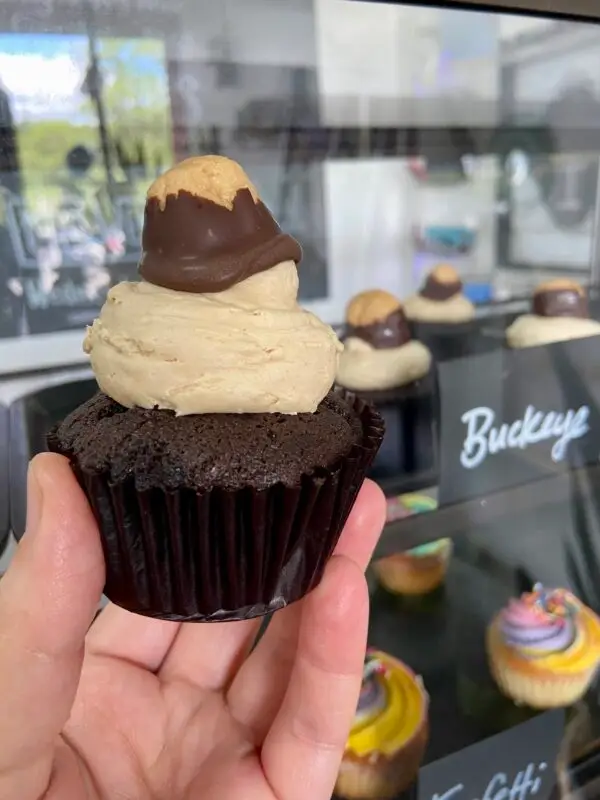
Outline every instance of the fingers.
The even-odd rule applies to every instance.
[[[303,800],[307,797],[331,797],[347,737],[356,708],[361,683],[368,624],[368,593],[363,573],[354,562],[342,555],[331,559],[321,585],[306,599],[299,634],[296,658],[282,705],[262,746],[261,760],[265,775],[275,795],[282,800]]]
[[[366,570],[384,526],[386,517],[386,501],[382,490],[372,480],[365,480],[341,536],[335,551],[336,555],[344,555],[356,563],[362,571]]]
[[[77,687],[83,655],[85,634],[93,618],[104,585],[104,563],[96,525],[86,499],[76,483],[66,459],[55,455],[45,454],[35,458],[29,468],[27,530],[10,567],[0,583],[0,685],[2,689],[3,712],[0,716],[0,796],[10,796],[10,777],[21,772],[18,797],[42,796],[50,775],[51,759],[56,737],[67,720]]]
[[[161,680],[168,681],[181,680],[204,689],[219,690],[228,685],[247,655],[257,635],[261,621],[255,619],[233,622],[196,624],[197,623],[183,623],[159,673]]]
[[[96,619],[86,638],[86,654],[93,656],[103,656],[121,659],[155,673],[160,668],[180,629],[180,623],[153,619],[133,614],[113,604],[109,604]]]
[[[259,620],[198,625],[193,623],[183,624],[160,670],[160,678],[166,681],[183,680],[206,689],[221,689],[228,686],[234,680],[230,701],[239,709],[240,721],[257,731],[260,740],[270,725],[282,698],[294,657],[301,607],[297,604],[276,613],[266,634],[248,661],[244,663],[260,627]],[[380,489],[370,481],[365,481],[339,542],[336,552],[345,554],[365,569],[382,529],[385,518],[385,499]],[[272,669],[273,662],[277,664],[276,669]]]
[[[275,614],[266,633],[234,680],[228,695],[228,701],[236,719],[254,732],[257,741],[262,741],[273,720],[285,693],[295,656],[299,625],[303,607],[301,603],[296,603]],[[385,522],[385,499],[379,487],[368,479],[363,485],[336,548],[336,554],[345,556],[355,562],[362,571],[366,569]]]
[[[275,613],[263,637],[234,678],[227,696],[228,703],[234,718],[253,734],[255,743],[262,743],[279,709],[286,690],[295,659],[300,622],[303,610],[302,600]]]

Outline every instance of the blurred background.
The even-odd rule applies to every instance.
[[[505,324],[529,306],[532,287],[544,278],[570,276],[591,288],[592,312],[600,316],[600,26],[565,20],[349,0],[0,0],[0,552],[10,543],[0,567],[5,567],[25,526],[26,469],[30,456],[45,448],[46,431],[97,389],[81,348],[84,327],[96,317],[112,284],[136,278],[147,184],[177,160],[203,153],[222,153],[241,161],[281,226],[299,239],[305,252],[300,268],[300,301],[333,325],[341,325],[349,297],[367,288],[384,288],[403,298],[417,289],[427,271],[442,260],[456,267],[488,333],[477,367],[469,362],[469,381],[456,382],[457,407],[485,382],[502,398],[506,376],[503,348]],[[442,537],[455,539],[446,589],[422,606],[384,597],[374,578],[370,642],[404,658],[425,680],[434,714],[428,762],[523,721],[523,713],[497,696],[486,671],[483,644],[486,624],[506,600],[540,580],[567,585],[600,614],[600,471],[598,464],[438,509],[439,387],[427,384],[390,411],[377,477],[389,496],[389,522],[381,544],[383,556]],[[577,734],[593,754],[593,780],[600,781],[600,693],[596,685]],[[509,398],[514,405],[530,403],[534,376]],[[424,510],[435,512],[423,522],[423,496],[402,505],[406,492],[426,492]],[[598,797],[597,784],[587,795],[555,791],[555,797]],[[580,786],[593,782],[587,773],[571,782]],[[573,367],[573,386],[587,378]],[[548,359],[539,369],[543,378],[552,365]],[[598,389],[590,382],[589,389],[592,405]]]
[[[479,302],[523,296],[542,274],[570,272],[587,283],[598,263],[595,252],[600,116],[600,31],[593,25],[539,18],[340,0],[178,0],[0,0],[0,374],[81,360],[81,328],[92,320],[112,283],[135,277],[145,189],[154,176],[188,154],[224,152],[244,163],[279,222],[302,241],[301,300],[332,323],[341,322],[348,297],[371,284],[404,296],[413,290],[430,264],[442,259],[458,266],[472,298]]]

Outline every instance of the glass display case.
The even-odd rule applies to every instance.
[[[428,737],[404,796],[430,800],[596,798],[600,779],[600,687],[594,677],[600,649],[593,622],[600,613],[600,288],[600,29],[592,2],[558,2],[407,4],[350,0],[69,0],[1,0],[0,5],[0,544],[10,528],[18,540],[24,531],[26,462],[45,447],[45,432],[97,389],[81,347],[84,327],[96,317],[112,285],[137,278],[145,194],[149,182],[175,162],[194,154],[223,153],[241,162],[281,226],[303,244],[299,300],[347,340],[357,335],[348,304],[361,291],[384,290],[413,312],[407,330],[430,353],[431,365],[405,385],[351,385],[377,405],[387,423],[384,442],[370,473],[388,498],[388,520],[368,574],[371,593],[370,646],[403,661],[427,693]],[[552,684],[570,647],[581,646],[591,666],[586,684],[532,696],[506,679],[506,662],[524,634],[524,661]],[[452,301],[457,292],[471,310],[466,317],[428,316],[422,309]],[[460,288],[439,296],[449,274]],[[559,645],[539,645],[556,630]]]

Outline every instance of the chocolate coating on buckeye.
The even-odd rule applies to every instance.
[[[149,196],[146,204],[142,245],[143,253],[139,268],[140,275],[146,281],[172,290],[197,293],[211,293],[223,291],[253,275],[259,273],[287,260],[300,261],[303,254],[299,243],[292,237],[283,233],[267,208],[260,200],[255,201],[249,189],[243,187],[235,194],[231,208],[185,191],[167,195],[164,205],[158,197]]]
[[[452,282],[444,282],[437,280],[433,273],[427,277],[425,284],[420,291],[420,295],[427,299],[435,301],[445,301],[462,292],[463,285],[461,281],[457,280]]]
[[[463,284],[457,272],[451,265],[445,264],[439,264],[430,271],[424,285],[420,291],[420,295],[426,299],[439,302],[445,301],[462,292]]]
[[[412,340],[407,319],[402,308],[398,308],[383,319],[366,325],[354,326],[348,323],[346,331],[346,337],[352,336],[363,340],[376,349],[388,349],[401,346]]]
[[[570,288],[565,286],[564,288],[541,290],[536,291],[533,298],[532,309],[534,314],[545,317],[562,317],[589,318],[589,311],[587,299],[584,293],[574,286]]]

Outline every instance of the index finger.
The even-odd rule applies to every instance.
[[[27,530],[8,570],[0,583],[0,684],[2,688],[3,713],[0,718],[0,797],[11,796],[11,780],[19,780],[19,797],[40,797],[47,788],[56,738],[68,718],[79,680],[84,650],[84,640],[101,595],[104,579],[104,564],[97,529],[90,509],[74,478],[68,463],[62,456],[46,454],[35,458],[29,470]]]

